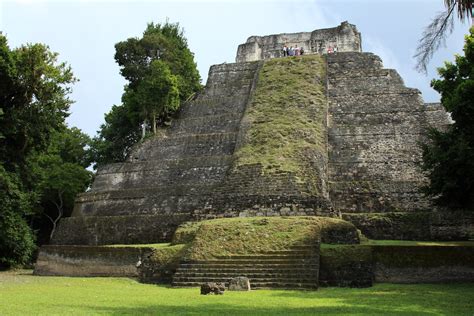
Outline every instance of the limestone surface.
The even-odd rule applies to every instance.
[[[240,277],[232,278],[229,282],[229,288],[227,288],[231,291],[250,291],[251,287],[249,278],[240,276],[242,277]]]
[[[345,22],[336,28],[298,34],[250,38],[246,45],[239,47],[237,63],[211,66],[205,90],[183,106],[177,118],[165,132],[136,146],[126,162],[103,166],[98,171],[91,190],[78,196],[72,217],[61,220],[52,244],[86,245],[169,242],[177,227],[184,222],[224,217],[269,216],[336,216],[344,214],[427,211],[431,204],[418,190],[427,181],[416,165],[422,156],[418,143],[424,139],[426,128],[433,126],[441,128],[449,123],[449,118],[439,105],[424,103],[418,90],[406,87],[396,70],[383,68],[381,59],[373,54],[360,52],[360,35],[354,26]],[[276,48],[283,42],[306,45],[309,55],[277,58]],[[335,42],[339,49],[337,53],[323,54],[320,48]],[[245,51],[252,45],[264,50],[255,56]]]

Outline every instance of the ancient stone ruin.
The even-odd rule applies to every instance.
[[[291,168],[277,162],[272,166],[259,159],[259,151],[273,154],[276,161],[278,153],[265,141],[249,149],[248,138],[262,125],[252,116],[258,94],[274,88],[261,84],[270,78],[266,75],[277,66],[263,60],[211,66],[204,92],[182,107],[179,117],[162,136],[152,138],[137,146],[126,162],[102,166],[98,171],[91,190],[78,197],[72,217],[63,219],[53,240],[54,244],[80,244],[89,245],[164,242],[169,240],[177,226],[186,221],[220,217],[246,216],[313,215],[337,216],[341,213],[346,214],[390,212],[413,212],[426,210],[430,203],[418,191],[425,179],[415,164],[421,158],[418,142],[422,140],[425,127],[447,124],[447,116],[438,104],[424,104],[418,89],[406,88],[396,70],[383,68],[381,59],[373,54],[360,52],[360,34],[353,25],[344,22],[338,27],[314,32],[250,38],[247,44],[262,42],[263,57],[270,57],[272,50],[286,41],[306,45],[325,39],[323,46],[335,40],[340,47],[338,54],[314,55],[299,58],[312,72],[303,89],[321,91],[321,98],[312,100],[304,94],[282,95],[285,105],[280,113],[291,121],[299,107],[304,106],[303,118],[308,121],[290,133],[298,133],[298,128],[306,128],[305,135],[298,135],[293,139],[282,137],[280,146],[305,138],[306,142],[300,152],[289,153],[286,159]],[[241,45],[236,60],[250,60],[256,57]],[[267,122],[268,133],[277,135],[280,128],[277,123]],[[269,106],[268,113],[276,111]]]
[[[236,62],[246,62],[274,58],[283,57],[283,53],[282,49],[285,44],[288,47],[302,47],[307,54],[325,54],[331,49],[337,48],[337,52],[362,52],[362,44],[361,35],[355,26],[346,22],[341,23],[338,27],[332,28],[315,30],[311,32],[289,33],[265,36],[252,36],[247,39],[246,43],[239,45],[236,58]]]
[[[430,202],[418,190],[426,180],[417,166],[422,154],[418,145],[424,138],[426,128],[432,126],[441,128],[449,123],[448,117],[439,104],[424,104],[419,90],[406,87],[396,70],[384,68],[381,59],[374,54],[362,52],[360,34],[354,25],[344,22],[338,27],[305,33],[253,36],[238,48],[236,63],[211,66],[205,90],[182,106],[178,118],[162,134],[137,145],[126,162],[102,166],[98,171],[91,190],[78,196],[72,216],[61,221],[48,252],[46,247],[40,255],[42,271],[48,275],[48,263],[60,257],[74,257],[65,245],[144,244],[170,241],[177,227],[184,222],[224,217],[278,216],[302,215],[340,217],[352,222],[369,237],[391,239],[433,239],[446,230],[430,214]],[[283,44],[303,46],[307,54],[302,56],[279,58]],[[327,54],[327,47],[336,45],[338,53]],[[114,256],[117,251],[108,249],[106,256]]]

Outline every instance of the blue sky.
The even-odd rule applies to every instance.
[[[436,75],[436,69],[446,60],[453,60],[454,54],[462,52],[463,39],[470,25],[457,23],[454,32],[447,40],[447,47],[439,49],[430,64],[428,76],[419,74],[413,69],[415,62],[412,57],[424,28],[436,13],[444,9],[443,0],[286,0],[223,0],[177,0],[173,1],[79,0],[64,1],[0,0],[0,30],[6,35],[12,48],[28,42],[32,43],[41,42],[60,54],[60,61],[65,61],[71,65],[75,74],[80,80],[73,88],[72,99],[76,101],[71,108],[72,113],[68,120],[69,126],[77,126],[92,137],[103,122],[104,113],[108,112],[113,104],[119,104],[125,83],[114,60],[114,44],[130,37],[140,37],[148,22],[164,22],[168,17],[171,22],[179,22],[184,29],[190,48],[195,54],[195,58],[204,83],[210,65],[234,61],[238,44],[246,41],[249,36],[308,31],[320,28],[333,27],[346,20],[357,26],[362,35],[363,51],[376,53],[383,59],[385,68],[395,68],[402,76],[407,86],[420,89],[426,103],[439,101],[439,96],[428,84]]]

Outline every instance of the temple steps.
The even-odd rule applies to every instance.
[[[317,289],[318,286],[311,282],[304,283],[288,282],[251,282],[251,289],[257,290],[260,289],[271,289],[304,290],[308,290]],[[203,282],[182,282],[178,285],[172,285],[175,287],[196,287],[200,286]],[[222,282],[215,279],[215,281],[207,281],[210,282]],[[229,282],[224,282],[227,287]]]
[[[314,289],[318,287],[319,264],[319,253],[317,249],[314,245],[308,245],[297,248],[288,250],[255,254],[223,256],[214,259],[191,262],[182,262],[173,277],[172,285],[178,287],[199,286],[206,282],[224,282],[227,286],[230,279],[241,276],[249,277],[252,289],[275,288],[300,289]]]
[[[190,164],[190,166],[178,168],[174,167],[173,168],[144,170],[132,172],[108,174],[97,174],[92,191],[109,190],[115,190],[126,189],[132,187],[153,187],[158,185],[162,186],[189,185],[214,184],[223,181],[229,166],[209,167],[196,167]]]
[[[195,117],[213,116],[224,115],[233,115],[245,112],[246,104],[246,99],[239,96],[234,96],[232,97],[225,97],[203,98],[198,99],[185,104],[180,111],[180,117],[185,119]]]
[[[178,119],[174,121],[170,129],[170,133],[173,133],[174,135],[193,134],[225,133],[238,131],[241,118],[243,114],[241,111],[237,113],[229,113],[217,115],[211,115]]]
[[[149,156],[152,160],[166,159],[174,159],[182,157],[197,157],[223,155],[230,155],[233,153],[237,139],[238,132],[227,132],[223,133],[195,134],[188,134],[175,137],[154,138],[146,142],[131,154],[130,162],[147,160]]]
[[[143,161],[129,162],[108,164],[100,167],[97,171],[97,175],[105,175],[117,173],[133,173],[141,171],[146,172],[156,170],[163,170],[168,169],[193,167],[197,168],[206,167],[219,167],[226,166],[232,162],[232,155],[216,155],[214,156],[192,157],[184,157],[172,159],[149,160]]]

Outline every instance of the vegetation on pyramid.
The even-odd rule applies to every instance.
[[[317,181],[321,176],[314,167],[314,161],[309,160],[313,154],[322,158],[327,146],[325,124],[327,103],[325,93],[325,82],[326,70],[324,58],[318,55],[312,55],[303,57],[277,58],[265,61],[259,73],[258,82],[251,101],[245,113],[242,123],[247,128],[241,146],[236,152],[235,167],[255,164],[262,165],[264,173],[269,175],[279,172],[291,172],[302,182],[311,183],[312,189],[317,192],[318,188]]]

